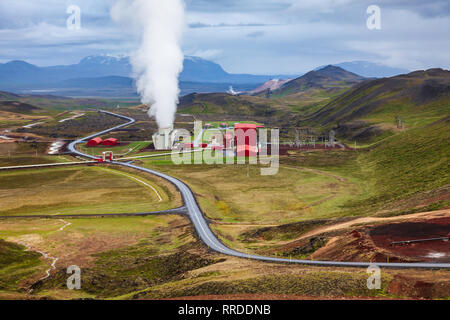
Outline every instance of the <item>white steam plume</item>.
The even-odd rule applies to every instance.
[[[178,82],[178,77],[183,68],[184,57],[181,48],[181,41],[186,22],[184,13],[185,5],[183,0],[135,0],[129,1],[121,0],[116,2],[111,11],[112,19],[128,27],[140,37],[140,47],[131,56],[131,62],[133,69],[133,74],[142,103],[150,105],[149,116],[154,116],[160,128],[167,128],[173,124],[178,102],[179,89]]]

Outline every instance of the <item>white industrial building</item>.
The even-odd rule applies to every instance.
[[[158,129],[160,130],[152,136],[155,149],[158,150],[172,150],[175,146],[175,144],[183,140],[185,135],[186,135],[185,130],[173,129],[173,125],[172,127]]]

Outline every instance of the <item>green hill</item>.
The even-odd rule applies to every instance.
[[[12,101],[8,100],[6,101],[0,101],[0,111],[4,111],[8,112],[24,114],[31,114],[36,111],[42,111],[42,109],[33,105],[27,103],[23,103],[19,101]]]
[[[424,126],[440,119],[450,113],[450,72],[442,69],[431,69],[426,71],[417,71],[409,74],[363,82],[336,98],[308,117],[299,120],[299,123],[328,128],[337,128],[338,134],[347,139],[368,142],[381,138],[399,131],[396,125],[400,122],[407,129]]]
[[[345,70],[339,67],[329,65],[326,67],[319,70],[309,72],[304,75],[285,84],[278,89],[272,92],[272,97],[281,97],[291,95],[297,95],[302,94],[311,90],[317,90],[324,91],[331,94],[347,89],[365,80],[365,78]]]
[[[283,108],[278,106],[266,99],[258,97],[244,96],[235,96],[224,93],[216,93],[200,94],[195,93],[184,96],[180,100],[178,111],[183,113],[200,114],[219,114],[249,116],[270,117],[279,115],[283,113]]]
[[[378,143],[360,155],[358,161],[364,173],[365,180],[370,182],[374,195],[362,204],[365,207],[375,206],[379,209],[388,208],[390,212],[405,212],[424,211],[450,206],[450,182],[448,161],[450,154],[450,146],[448,142],[450,138],[450,115],[442,119],[426,126],[409,130],[388,138]]]

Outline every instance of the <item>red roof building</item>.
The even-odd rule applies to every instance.
[[[87,146],[90,147],[95,147],[102,143],[103,139],[99,137],[95,137],[97,138],[94,138],[88,141]]]
[[[257,125],[253,124],[243,123],[236,123],[234,127],[236,131],[238,129],[243,129],[245,131],[251,129],[257,129]]]
[[[235,146],[238,148],[240,147],[247,146],[252,147],[249,149],[253,150],[257,145],[257,125],[255,124],[241,123],[236,123],[234,128],[235,132],[235,136],[234,138],[235,142]]]
[[[119,142],[118,139],[114,138],[110,138],[105,140],[102,142],[103,145],[108,146],[114,146],[118,145]]]

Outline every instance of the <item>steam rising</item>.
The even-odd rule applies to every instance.
[[[181,40],[185,25],[184,0],[134,0],[130,1],[119,0],[111,10],[111,15],[114,20],[123,24],[139,36],[140,46],[138,50],[132,54],[130,59],[133,69],[133,76],[143,104],[151,105],[148,116],[154,116],[160,128],[167,128],[173,124],[178,102],[179,89],[178,82],[178,77],[183,68],[184,57],[181,48]]]

